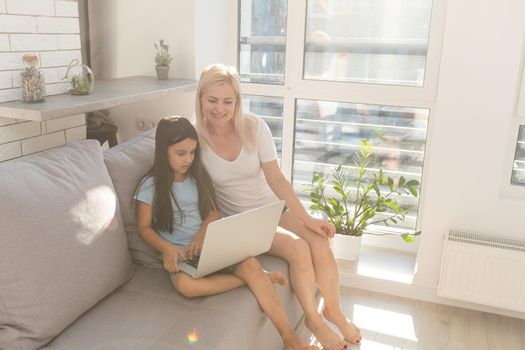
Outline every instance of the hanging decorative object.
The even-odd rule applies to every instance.
[[[71,85],[71,89],[69,91],[70,94],[77,95],[84,95],[88,94],[93,90],[94,86],[94,74],[90,68],[86,65],[80,64],[79,59],[73,59],[69,64],[65,75],[62,80],[69,80]],[[71,72],[71,77],[69,76]]]
[[[22,100],[26,102],[41,102],[45,101],[46,97],[45,84],[45,79],[43,74],[36,66],[38,62],[38,57],[34,54],[27,54],[23,55],[22,59],[26,66],[25,70],[21,74]]]

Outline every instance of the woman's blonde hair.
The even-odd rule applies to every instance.
[[[197,89],[195,105],[196,119],[195,125],[202,143],[202,147],[206,147],[212,144],[208,130],[206,126],[206,121],[203,115],[201,105],[201,98],[208,90],[218,85],[225,84],[231,85],[235,94],[236,104],[234,114],[234,124],[236,133],[240,137],[242,145],[249,151],[255,151],[256,147],[256,131],[257,123],[256,119],[248,114],[244,114],[242,107],[239,76],[235,68],[226,66],[221,64],[213,64],[206,67],[202,70]]]

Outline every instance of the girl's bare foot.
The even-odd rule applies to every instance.
[[[330,350],[344,350],[347,346],[342,338],[335,333],[325,324],[320,315],[318,317],[312,318],[305,316],[305,326],[309,329],[319,342],[322,345],[323,349]]]
[[[286,277],[281,272],[275,271],[277,272],[266,272],[268,276],[272,283],[272,284],[287,285],[288,283],[288,281]]]
[[[330,314],[327,309],[324,309],[323,312],[324,317],[338,328],[344,337],[345,341],[355,344],[359,344],[362,338],[359,329],[349,320],[346,317],[342,312],[338,312],[337,314],[333,315]]]

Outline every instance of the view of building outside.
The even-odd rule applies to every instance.
[[[246,82],[268,83],[273,84],[284,84],[286,32],[287,6],[287,0],[256,0],[254,1],[240,1],[240,24],[239,57],[241,81]]]
[[[401,85],[422,86],[427,52],[432,0],[411,1],[403,0],[309,0],[308,4],[305,47],[305,60],[304,79],[313,79]]]
[[[525,125],[520,125],[519,130],[513,167],[511,183],[515,185],[525,185]]]
[[[243,110],[246,112],[250,112],[263,119],[270,128],[276,148],[278,158],[282,159],[282,135],[283,113],[283,99],[278,97],[272,97],[252,95],[244,94],[242,97]]]

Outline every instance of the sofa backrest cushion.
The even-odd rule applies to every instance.
[[[0,349],[33,349],[44,345],[85,312],[131,277],[132,266],[117,199],[112,183],[104,165],[102,151],[98,142],[93,140],[84,140],[26,158],[18,159],[0,164]]]
[[[150,129],[104,152],[104,160],[120,202],[123,220],[128,239],[129,248],[134,262],[150,268],[163,268],[162,262],[157,251],[149,246],[139,237],[136,226],[136,218],[135,205],[133,197],[139,182],[151,167],[153,163],[155,144],[155,129]]]

